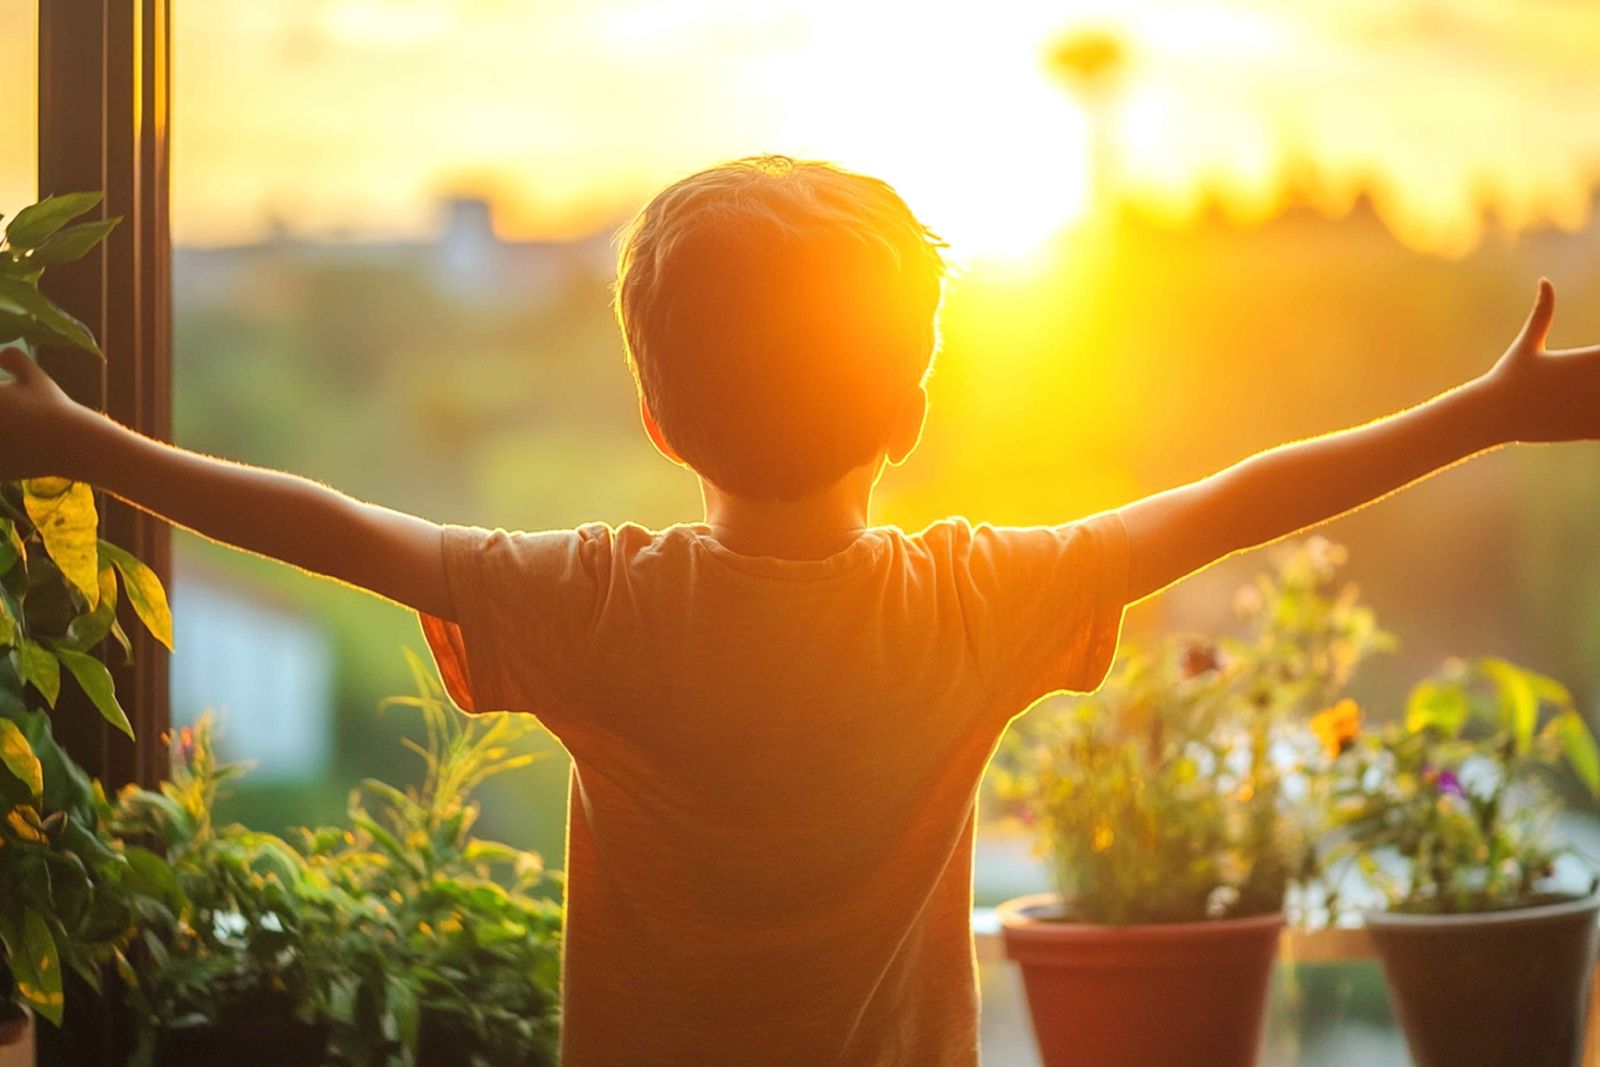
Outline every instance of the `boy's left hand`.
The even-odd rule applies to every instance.
[[[72,474],[72,458],[67,453],[76,433],[75,423],[93,414],[74,401],[19,347],[0,347],[0,367],[12,380],[0,384],[0,483],[42,476]]]
[[[1496,397],[1496,406],[1506,417],[1503,436],[1508,441],[1537,442],[1573,441],[1600,438],[1600,346],[1548,351],[1544,346],[1554,313],[1554,286],[1546,279],[1541,279],[1535,305],[1517,339],[1480,382]]]

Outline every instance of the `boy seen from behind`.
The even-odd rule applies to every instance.
[[[1502,444],[1600,437],[1600,347],[1546,352],[1554,292],[1545,281],[1519,338],[1485,374],[1414,408],[1354,429],[1264,452],[1208,478],[1077,522],[1019,529],[946,519],[914,534],[870,523],[871,492],[885,465],[905,461],[921,434],[945,268],[940,243],[886,183],[825,164],[771,156],[736,161],[686,178],[658,195],[622,235],[615,302],[647,432],[661,453],[700,476],[704,518],[656,531],[632,524],[525,533],[443,525],[362,502],[302,478],[213,459],[145,438],[69,400],[19,348],[0,353],[0,480],[56,474],[85,481],[198,534],[358,586],[415,609],[452,698],[466,711],[535,713],[571,754],[562,1053],[568,1067],[650,1064],[976,1064],[978,997],[970,930],[974,801],[981,774],[1007,723],[1048,692],[1098,687],[1115,652],[1123,608],[1226,556],[1288,536],[1373,501],[1449,465]]]

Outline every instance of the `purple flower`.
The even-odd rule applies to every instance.
[[[1459,779],[1455,773],[1449,770],[1438,770],[1429,765],[1424,765],[1422,777],[1425,782],[1434,786],[1438,793],[1442,795],[1450,795],[1465,799],[1465,792]]]
[[[1438,791],[1442,794],[1465,798],[1465,792],[1458,778],[1452,771],[1444,770],[1439,773],[1436,784]]]

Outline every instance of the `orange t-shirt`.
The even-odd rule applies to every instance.
[[[652,531],[633,524],[527,534],[447,526],[443,545],[456,623],[423,617],[424,630],[452,697],[467,711],[532,711],[571,754],[561,1039],[565,1067],[657,1065],[971,1065],[977,1063],[977,995],[970,923],[975,796],[981,774],[1008,721],[1048,691],[1095,689],[1108,670],[1119,634],[1126,586],[1127,537],[1119,515],[1107,513],[1061,527],[999,528],[947,519],[915,534],[873,527],[838,554],[816,562],[742,556],[719,544],[701,524]]]

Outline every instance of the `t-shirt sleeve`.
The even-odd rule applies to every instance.
[[[1116,512],[1106,512],[1075,523],[1057,526],[997,527],[985,524],[973,528],[968,563],[970,586],[965,609],[978,663],[991,692],[1018,708],[1058,689],[1088,693],[1099,686],[1109,671],[1118,641],[1125,606],[1128,577],[1128,539],[1123,521]]]
[[[601,525],[534,534],[449,525],[442,530],[445,573],[455,617],[447,620],[419,612],[422,630],[450,697],[467,712],[520,711],[555,717],[571,706],[579,674],[586,662],[602,595],[610,545],[609,530]]]

